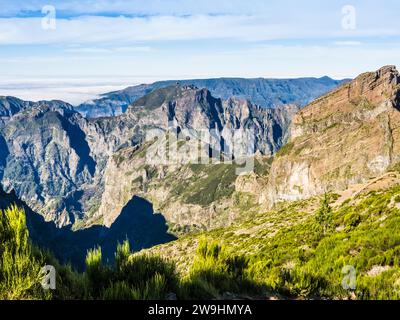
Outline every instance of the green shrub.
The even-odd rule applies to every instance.
[[[332,226],[332,222],[333,218],[332,213],[332,209],[330,206],[330,197],[326,194],[325,194],[321,202],[320,208],[319,209],[316,214],[316,223],[318,224],[321,234],[324,236],[331,230]]]
[[[206,239],[201,239],[198,247],[196,256],[189,271],[189,275],[184,282],[185,298],[216,298],[221,296],[227,292],[235,293],[258,292],[258,287],[249,279],[247,274],[248,258],[240,255],[236,255],[232,253],[224,246],[214,241],[209,241]]]
[[[26,221],[25,212],[15,206],[11,206],[10,208],[4,211],[0,211],[0,299],[42,299],[50,297],[41,287],[41,276],[40,272],[44,264],[43,258],[39,250],[35,249],[29,241],[29,234],[26,225]]]

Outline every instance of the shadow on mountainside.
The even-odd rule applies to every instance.
[[[6,142],[3,136],[0,133],[0,181],[2,178],[4,173],[4,169],[6,165],[8,154],[9,156],[9,150]]]
[[[80,159],[80,163],[79,172],[83,171],[85,166],[86,165],[90,174],[93,176],[95,172],[96,168],[96,164],[95,160],[91,157],[90,153],[90,149],[89,145],[86,140],[86,135],[82,129],[79,126],[72,123],[63,118],[59,117],[64,130],[67,132],[70,138],[71,148],[73,148]]]
[[[72,231],[71,227],[57,228],[54,222],[46,222],[42,216],[34,212],[24,203],[16,197],[14,191],[9,194],[0,189],[0,209],[4,209],[14,203],[25,209],[30,237],[34,243],[42,248],[51,250],[58,260],[63,263],[69,263],[78,270],[83,270],[87,250],[91,249],[98,246],[102,247],[103,259],[106,262],[113,262],[117,244],[128,239],[132,249],[136,251],[153,246],[175,240],[174,236],[168,233],[166,222],[164,217],[160,214],[155,214],[151,203],[144,199],[136,196],[132,198],[126,206],[122,210],[120,215],[110,228],[103,226],[93,226],[89,228],[77,231]]]

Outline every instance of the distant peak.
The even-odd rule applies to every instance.
[[[333,79],[328,76],[324,76],[319,78],[321,80],[331,80]]]

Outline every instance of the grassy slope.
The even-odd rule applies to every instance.
[[[87,271],[83,274],[74,273],[67,267],[62,267],[50,259],[47,263],[57,266],[60,287],[52,298],[115,299],[135,299],[164,298],[171,292],[176,293],[179,299],[228,298],[239,298],[243,297],[262,298],[277,297],[281,298],[400,299],[400,184],[388,177],[376,184],[380,187],[389,182],[383,189],[371,189],[371,185],[344,201],[338,201],[339,195],[330,195],[329,200],[336,206],[321,205],[318,198],[282,205],[273,211],[258,215],[250,220],[240,222],[227,227],[195,235],[189,235],[177,241],[133,255],[125,244],[117,250],[117,263],[113,266],[101,265],[101,253],[97,251],[89,252],[87,260]],[[2,255],[0,263],[0,297],[7,293],[6,298],[26,298],[45,299],[40,290],[31,290],[37,282],[32,280],[22,271],[20,277],[13,276],[7,266],[21,265],[21,270],[30,270],[32,258],[30,246],[25,244],[22,256]],[[26,231],[22,213],[15,209],[13,214],[1,215],[1,226]],[[356,288],[352,290],[343,289],[342,284],[346,277],[342,271],[345,266],[352,266],[356,272]],[[1,243],[7,243],[7,248],[13,248],[22,242],[13,237],[24,232],[1,232],[5,237]],[[320,216],[321,208],[331,212],[328,227],[325,232],[321,233],[321,225],[316,218]],[[18,279],[10,288],[6,287],[9,279]],[[176,264],[178,273],[174,273]]]
[[[354,200],[349,200],[334,208],[330,231],[322,237],[315,219],[319,199],[312,199],[291,204],[271,212],[261,214],[250,220],[231,226],[196,235],[189,235],[175,242],[160,246],[150,250],[175,260],[181,273],[186,274],[190,273],[198,244],[200,239],[205,238],[209,241],[218,241],[231,251],[232,255],[243,254],[250,260],[246,270],[247,277],[252,281],[265,287],[268,291],[282,294],[286,296],[373,299],[389,299],[400,298],[400,186],[396,185],[382,191],[373,191],[360,195]],[[353,266],[356,271],[356,290],[344,290],[341,284],[346,275],[341,272],[345,266]]]

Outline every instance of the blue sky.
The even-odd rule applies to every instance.
[[[279,78],[327,75],[336,78],[353,77],[362,72],[376,69],[385,64],[398,64],[400,57],[400,0],[332,0],[328,1],[304,0],[212,0],[80,0],[60,1],[40,0],[2,0],[0,8],[0,63],[1,67],[0,86],[7,79],[25,82],[40,79],[94,79],[98,82],[106,83],[108,79],[125,79],[121,82],[148,82],[160,79],[210,77],[275,77]],[[42,9],[48,5],[53,6],[56,14],[55,28],[48,28],[51,18]]]

